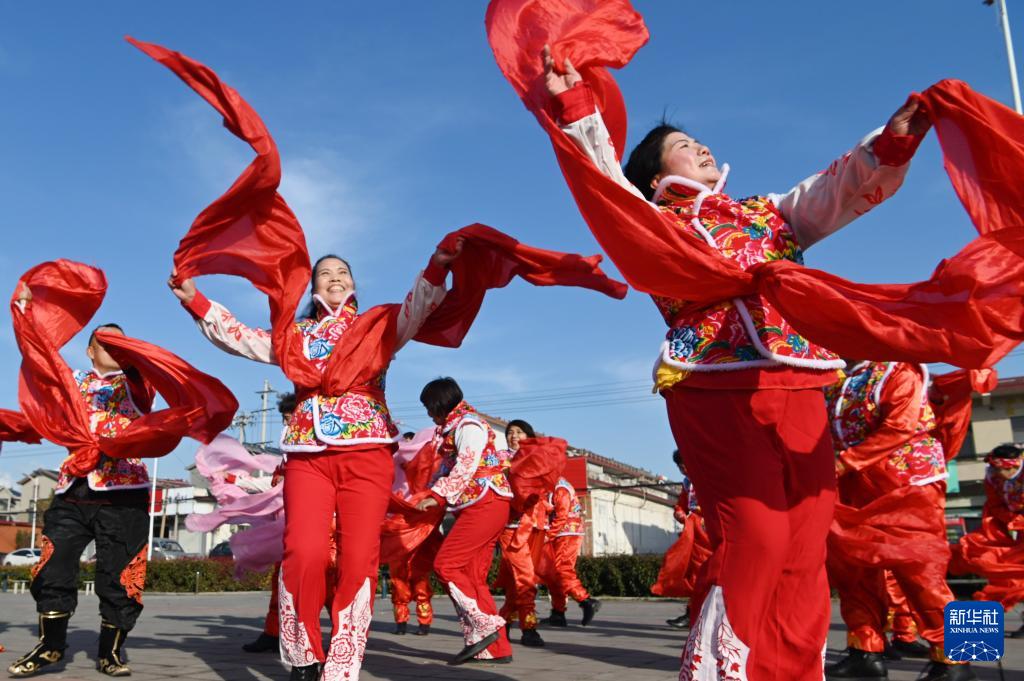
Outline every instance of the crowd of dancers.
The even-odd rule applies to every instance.
[[[655,126],[631,151],[624,165],[625,107],[607,66],[623,67],[650,36],[628,0],[608,0],[597,10],[584,0],[492,0],[485,19],[490,43],[501,71],[550,137],[563,174],[589,228],[632,288],[650,294],[669,329],[657,354],[653,386],[664,397],[680,470],[693,482],[677,510],[684,533],[668,555],[654,592],[689,596],[687,612],[669,623],[689,627],[679,679],[801,680],[886,678],[885,656],[927,654],[921,679],[955,681],[977,678],[967,663],[945,656],[941,611],[953,598],[945,579],[947,565],[989,577],[982,596],[1012,607],[1022,597],[1022,456],[1014,444],[990,453],[984,526],[964,539],[952,560],[943,528],[947,463],[965,437],[971,393],[992,383],[991,367],[1024,337],[1024,193],[1003,177],[1024,170],[1024,118],[956,81],[943,81],[912,97],[832,164],[784,193],[737,199],[724,193],[728,169],[692,134],[668,125]],[[380,563],[389,565],[398,634],[408,633],[409,603],[416,602],[417,634],[430,635],[432,572],[455,605],[465,642],[450,662],[511,663],[510,625],[518,619],[523,647],[543,646],[535,607],[537,584],[546,584],[552,599],[550,626],[565,626],[567,599],[577,600],[586,625],[601,607],[574,575],[584,523],[579,499],[563,476],[566,442],[538,435],[523,420],[509,423],[506,450],[451,377],[428,382],[419,398],[435,427],[402,442],[384,396],[388,365],[410,341],[458,348],[490,291],[518,277],[531,284],[574,286],[622,299],[627,287],[603,274],[599,259],[532,247],[478,223],[444,235],[402,302],[362,309],[350,261],[330,253],[311,262],[300,224],[277,189],[282,175],[277,147],[256,112],[208,67],[166,47],[130,41],[173,72],[223,116],[226,129],[250,145],[256,156],[226,193],[199,214],[175,251],[168,286],[206,340],[230,355],[280,367],[296,387],[280,442],[286,461],[269,482],[252,471],[277,465],[235,449],[221,434],[238,405],[223,383],[161,347],[128,336],[116,323],[95,326],[88,340],[89,371],[71,372],[59,350],[90,322],[107,288],[101,269],[62,259],[39,264],[18,279],[10,307],[20,353],[19,411],[0,412],[0,440],[51,441],[68,449],[54,503],[47,512],[31,588],[39,614],[39,643],[8,668],[13,676],[31,676],[65,657],[67,624],[77,605],[78,556],[95,539],[101,620],[97,669],[110,677],[129,675],[122,648],[141,611],[145,574],[147,473],[139,458],[167,454],[187,435],[205,444],[199,455],[221,507],[196,523],[245,522],[236,552],[241,563],[275,565],[274,593],[264,632],[247,650],[278,649],[293,679],[356,679],[363,663]],[[979,235],[924,282],[895,286],[857,284],[802,265],[804,251],[895,195],[923,136],[935,126],[951,181]],[[269,299],[270,329],[251,327],[197,289],[194,278],[214,273],[243,277]],[[838,591],[849,647],[840,661],[825,666],[831,587]],[[498,546],[505,603],[499,612],[486,576]],[[933,380],[923,366],[936,361],[964,368]],[[319,615],[326,606],[332,621],[325,647]],[[927,646],[913,643],[910,621]],[[891,610],[895,639],[885,637]],[[156,392],[168,407],[153,410]]]

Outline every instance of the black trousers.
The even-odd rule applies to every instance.
[[[73,612],[77,607],[78,583],[82,553],[91,541],[96,541],[95,591],[100,601],[100,614],[105,621],[125,631],[132,629],[142,609],[142,594],[145,579],[149,516],[146,490],[95,492],[80,477],[64,494],[56,495],[44,518],[41,560],[34,569],[31,590],[39,612]]]

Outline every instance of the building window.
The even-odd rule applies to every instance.
[[[1011,424],[1013,442],[1024,442],[1024,416],[1013,416],[1010,418]]]

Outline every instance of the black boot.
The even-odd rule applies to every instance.
[[[394,633],[396,635],[406,635],[407,631],[407,622],[396,622],[396,625]]]
[[[919,680],[926,681],[973,681],[978,678],[968,664],[947,664],[942,662],[930,661],[918,677]]]
[[[557,627],[567,627],[567,622],[564,611],[559,611],[553,609],[550,616],[543,621],[546,625]]]
[[[116,677],[131,676],[131,671],[122,652],[123,643],[128,632],[104,621],[101,626],[97,659],[97,670],[108,676]]]
[[[421,636],[425,636],[429,635],[431,627],[429,624],[419,624],[417,631],[414,632],[414,635]]]
[[[543,647],[545,644],[542,638],[539,634],[536,629],[527,629],[522,631],[522,635],[520,641],[521,644],[528,647]]]
[[[305,666],[293,666],[290,674],[289,681],[319,681],[321,670],[319,662]]]
[[[466,645],[453,659],[448,662],[449,665],[461,665],[471,660],[478,654],[500,638],[497,631],[486,636],[475,643]]]
[[[581,622],[582,626],[586,626],[591,623],[594,617],[601,607],[601,601],[592,597],[590,597],[579,604],[583,612],[583,616]]]
[[[275,651],[279,651],[279,637],[269,635],[262,631],[256,640],[250,643],[244,644],[242,646],[243,651],[251,653],[257,653]]]
[[[903,659],[903,656],[894,646],[895,641],[891,642],[886,640],[882,654],[883,658],[888,661],[899,661]]]
[[[908,642],[896,639],[892,641],[891,646],[894,651],[901,656],[897,659],[906,658],[928,659],[931,651],[931,647],[918,641],[914,641]]]
[[[688,613],[684,613],[676,618],[667,619],[666,622],[669,626],[679,629],[687,629],[690,625],[690,621]]]
[[[39,614],[39,643],[28,653],[17,660],[8,667],[8,673],[14,677],[27,677],[35,674],[43,668],[63,659],[66,648],[66,636],[69,619],[73,613],[67,612],[48,612]]]
[[[849,647],[847,656],[836,663],[825,667],[825,674],[828,681],[836,680],[859,681],[871,681],[888,678],[886,666],[881,653],[872,653]]]

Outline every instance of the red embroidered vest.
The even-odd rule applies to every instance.
[[[584,527],[583,508],[573,486],[565,478],[559,478],[555,488],[555,494],[560,489],[566,490],[570,496],[570,501],[566,524],[555,536],[584,536]],[[548,524],[554,523],[554,515],[553,513]],[[549,503],[553,503],[554,493],[550,497]]]
[[[879,425],[882,419],[880,397],[887,379],[898,363],[883,363],[863,362],[850,370],[845,380],[826,389],[826,397],[832,420],[834,445],[837,453],[863,442]],[[942,446],[930,433],[936,425],[935,415],[928,401],[926,377],[922,398],[921,417],[914,436],[895,450],[884,463],[885,471],[903,484],[922,485],[949,477]]]
[[[448,416],[444,425],[440,426],[436,437],[440,437],[438,452],[441,462],[436,478],[449,477],[456,469],[456,465],[460,462],[455,440],[457,431],[467,423],[474,423],[482,427],[487,434],[487,443],[481,455],[479,464],[475,470],[466,474],[470,476],[456,503],[449,502],[449,510],[458,510],[468,507],[483,497],[489,489],[502,496],[511,498],[513,494],[507,478],[507,471],[511,467],[506,452],[497,450],[495,444],[495,433],[471,406],[462,401]]]
[[[718,371],[770,366],[781,364],[819,370],[841,369],[845,365],[837,355],[806,340],[761,296],[755,294],[724,301],[697,311],[685,301],[654,296],[654,301],[670,328],[663,344],[659,361],[676,369],[694,371]],[[769,198],[761,197],[735,200],[722,193],[713,193],[703,187],[696,195],[685,186],[670,185],[657,200],[660,210],[674,217],[685,234],[708,244],[745,269],[759,263],[784,259],[802,263],[802,252],[792,231]]]
[[[392,420],[384,397],[386,372],[382,372],[372,382],[361,389],[338,396],[312,395],[301,401],[287,423],[281,438],[281,449],[286,452],[320,451],[331,445],[337,446],[382,443],[390,443],[396,440],[398,431]],[[326,313],[321,309],[318,319],[305,319],[296,323],[295,328],[303,337],[303,352],[323,372],[336,344],[357,317],[357,306],[353,298],[335,314]]]
[[[128,385],[128,381],[122,371],[100,376],[94,371],[74,371],[74,379],[86,404],[91,430],[100,437],[112,437],[120,434],[136,419],[143,414],[132,400]],[[150,483],[146,466],[139,458],[126,459],[114,458],[101,454],[97,467],[87,475],[87,480],[91,489],[99,491],[146,488]],[[62,465],[55,490],[57,494],[65,492],[75,480],[67,471],[66,466]]]

